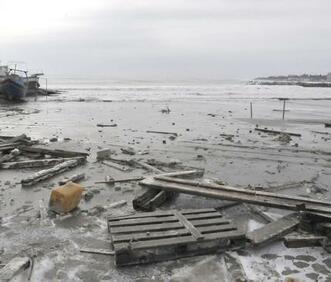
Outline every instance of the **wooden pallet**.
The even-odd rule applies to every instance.
[[[245,234],[239,230],[230,220],[226,218],[219,212],[214,209],[191,209],[189,210],[176,210],[160,211],[148,213],[139,213],[134,215],[119,217],[112,217],[108,218],[108,228],[111,235],[111,239],[115,254],[115,263],[117,266],[141,264],[174,259],[184,257],[214,253],[219,252],[225,249],[243,246],[245,243]]]

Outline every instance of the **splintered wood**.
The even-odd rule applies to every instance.
[[[245,245],[245,234],[237,229],[233,223],[219,212],[214,209],[193,209],[180,211],[174,210],[153,212],[149,213],[141,213],[133,215],[120,217],[112,217],[108,218],[108,228],[111,235],[111,239],[115,254],[115,263],[117,266],[141,264],[180,258],[184,257],[214,253],[227,249]]]

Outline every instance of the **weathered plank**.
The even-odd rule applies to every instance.
[[[272,130],[267,129],[255,128],[256,131],[258,131],[271,134],[283,134],[299,137],[301,137],[301,134],[297,133],[287,132]]]
[[[10,261],[1,269],[0,270],[0,281],[9,281],[16,275],[21,271],[22,271],[30,266],[31,260],[29,257],[15,257]]]
[[[322,246],[324,241],[328,238],[326,236],[312,235],[291,234],[290,234],[284,237],[284,245],[288,248],[298,248],[307,247]]]
[[[317,212],[325,214],[331,214],[331,203],[302,197],[291,196],[279,194],[257,191],[248,190],[221,185],[213,184],[207,184],[202,182],[179,179],[160,176],[157,176],[153,178],[147,178],[140,182],[140,185],[150,188],[158,189],[195,195],[220,199],[266,206],[297,211],[302,211]]]
[[[52,166],[61,163],[62,163],[69,160],[74,160],[78,158],[53,158],[51,159],[31,160],[15,162],[5,162],[1,164],[1,168],[8,169],[31,168],[34,168]]]
[[[158,240],[153,240],[133,242],[117,244],[115,246],[115,251],[123,248],[127,248],[128,246],[132,249],[142,249],[160,247],[165,247],[170,246],[176,244],[184,244],[188,243],[197,242],[195,238],[190,234],[190,235],[174,238],[170,238]],[[232,239],[243,238],[243,232],[236,230],[232,231],[228,231],[213,233],[209,233],[204,236],[203,241],[206,241],[218,239]]]
[[[97,254],[104,255],[114,255],[115,253],[114,251],[101,249],[86,248],[82,248],[81,247],[80,252],[85,253]]]
[[[49,178],[68,170],[73,168],[79,165],[85,161],[85,158],[83,158],[79,159],[69,160],[59,164],[51,168],[43,170],[40,171],[35,173],[29,177],[25,178],[21,180],[21,184],[24,186],[30,186],[38,182]]]
[[[291,232],[299,225],[300,221],[297,214],[290,214],[270,223],[267,224],[261,228],[251,231],[246,234],[247,239],[254,245],[261,245],[281,238],[285,235]]]
[[[103,160],[105,161],[102,161],[103,164],[110,167],[124,172],[129,171],[130,171],[130,168],[123,165],[120,165],[116,163],[109,161]]]
[[[198,229],[190,222],[186,219],[184,215],[182,215],[179,211],[175,211],[174,214],[178,219],[180,223],[188,229],[192,235],[196,240],[200,240],[204,238],[204,234],[203,236]]]
[[[22,151],[34,153],[38,153],[60,157],[65,157],[63,158],[69,157],[67,158],[74,157],[87,157],[89,154],[85,152],[80,152],[64,150],[57,149],[53,149],[39,148],[33,147],[21,146],[20,148]]]
[[[159,231],[149,232],[145,232],[126,234],[116,234],[112,235],[112,238],[113,242],[123,242],[152,239],[168,238],[172,237],[176,237],[190,234],[190,231],[186,229],[176,229],[174,230]],[[207,233],[219,231],[232,231],[238,229],[229,221],[221,225],[205,226],[196,227],[202,234]]]

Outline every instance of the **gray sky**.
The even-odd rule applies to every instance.
[[[49,76],[56,75],[76,77],[94,76],[115,79],[160,80],[228,79],[233,78],[245,79],[263,75],[298,73],[326,73],[331,71],[331,0],[323,0],[174,0],[59,0],[55,1],[35,0],[0,0],[0,59],[4,63],[11,61],[25,61],[31,69],[43,69]]]

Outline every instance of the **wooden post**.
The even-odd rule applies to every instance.
[[[48,82],[46,77],[46,87],[45,85],[46,91],[46,101],[48,97]]]
[[[253,111],[252,102],[250,102],[250,117],[252,120],[253,116]]]
[[[283,113],[282,118],[284,121],[285,115],[285,109],[286,99],[283,99]]]

